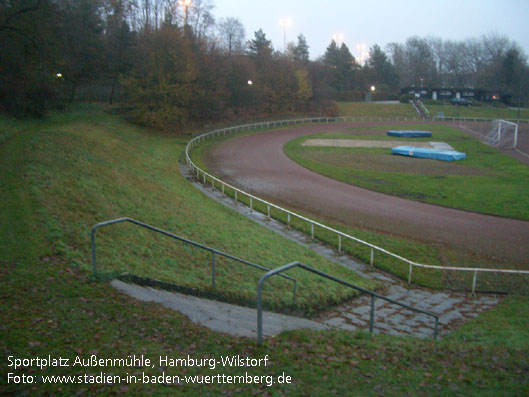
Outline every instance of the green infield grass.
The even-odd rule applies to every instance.
[[[303,166],[319,173],[341,181],[369,189],[401,197],[449,207],[483,213],[528,220],[529,216],[529,201],[525,199],[529,194],[529,168],[516,160],[456,130],[444,125],[427,125],[393,126],[389,125],[384,127],[366,128],[345,131],[341,133],[320,133],[298,138],[287,143],[284,150],[289,157]],[[387,137],[384,131],[390,129],[420,129],[432,131],[434,137],[413,139],[413,141],[423,142],[436,141],[449,143],[455,150],[466,153],[467,159],[453,162],[447,162],[392,155],[390,148],[355,148],[303,146],[304,142],[312,138],[335,139],[349,139],[407,141],[412,139]]]

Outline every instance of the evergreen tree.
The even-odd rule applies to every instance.
[[[309,61],[309,47],[303,34],[297,36],[298,43],[293,47],[292,54],[294,61],[299,63],[303,65],[307,65]]]
[[[331,77],[329,84],[335,93],[334,95],[335,99],[345,100],[349,100],[353,98],[353,91],[356,87],[355,77],[355,73],[358,68],[355,59],[344,42],[339,48],[334,39],[326,50],[323,60],[330,70]]]
[[[272,56],[273,49],[271,43],[271,41],[267,39],[265,33],[260,29],[253,34],[255,35],[254,39],[250,40],[248,44],[248,54],[252,59],[265,58]]]
[[[385,54],[377,44],[370,48],[370,56],[367,63],[367,67],[368,73],[367,77],[370,84],[383,84],[391,90],[396,90],[398,87],[398,76],[395,71],[395,69]]]

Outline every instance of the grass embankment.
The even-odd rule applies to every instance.
[[[303,166],[319,173],[344,182],[392,195],[444,206],[488,214],[529,220],[529,202],[526,198],[529,194],[529,169],[518,161],[458,131],[444,125],[424,125],[404,126],[374,127],[378,135],[361,135],[366,128],[340,133],[322,133],[298,138],[287,143],[284,150],[289,157]],[[449,143],[456,150],[467,154],[467,159],[455,162],[430,161],[422,159],[391,155],[391,149],[301,146],[306,140],[315,138],[334,139],[399,140],[385,135],[386,129],[423,129],[432,131],[434,137],[414,139],[414,141],[437,141]]]
[[[352,117],[363,118],[361,117],[374,118],[392,119],[399,118],[416,118],[418,116],[414,109],[408,104],[386,104],[376,103],[354,102],[338,102],[339,117]]]
[[[398,118],[414,118],[419,117],[411,105],[398,103],[392,104],[383,103],[349,102],[338,102],[339,116],[345,117],[395,119]],[[447,105],[426,105],[430,113],[431,118],[442,112],[445,117],[481,118],[500,119],[517,119],[518,111],[517,109],[499,107],[475,106],[465,107],[446,104]],[[529,109],[521,109],[520,118],[525,120],[529,119]]]
[[[193,324],[184,316],[155,304],[139,302],[117,292],[105,282],[92,282],[87,268],[88,229],[93,222],[115,216],[144,214],[148,207],[157,207],[161,217],[171,213],[190,234],[197,233],[192,220],[184,222],[182,213],[193,210],[185,202],[192,201],[207,215],[209,224],[219,229],[224,226],[223,209],[208,201],[180,179],[176,169],[175,159],[181,149],[180,141],[169,137],[153,136],[90,107],[34,125],[0,147],[1,201],[1,281],[2,285],[0,343],[4,358],[0,380],[0,390],[6,394],[83,394],[178,395],[254,393],[310,395],[349,394],[365,395],[394,394],[527,394],[527,355],[529,336],[529,299],[511,297],[483,317],[440,342],[380,336],[370,337],[364,333],[295,331],[283,334],[260,347],[250,340],[230,337]],[[97,375],[101,372],[123,377],[129,374],[142,379],[142,375],[199,375],[274,376],[274,382],[283,372],[292,377],[292,383],[266,386],[266,378],[259,384],[185,384],[183,378],[179,385],[133,383],[109,384],[43,384],[40,375]],[[268,367],[170,367],[159,366],[158,357],[166,355],[173,358],[216,358],[237,355],[259,359],[268,354],[270,361]],[[111,234],[115,243],[124,239],[130,249],[152,243],[149,235],[130,237],[134,229],[117,227],[107,236],[100,235],[101,258],[106,267],[126,254],[108,249]],[[85,360],[92,355],[105,359],[134,355],[144,355],[155,363],[154,367],[71,366],[76,355]],[[70,367],[9,367],[9,358],[49,358],[68,358]],[[116,196],[109,172],[129,190],[139,183],[132,196]],[[7,373],[36,377],[34,384],[8,383]],[[236,240],[243,246],[249,235],[234,239],[228,229],[223,229],[225,246]],[[46,156],[71,169],[61,170],[46,160]],[[93,191],[93,199],[86,190],[78,190],[88,184]],[[239,224],[245,221],[226,211]],[[251,225],[251,232],[260,233],[257,226]],[[493,321],[501,318],[501,328]],[[78,167],[73,155],[80,156]],[[126,171],[126,165],[139,169]],[[156,190],[143,193],[148,187]],[[153,211],[150,216],[159,220]]]
[[[369,288],[373,288],[374,284],[360,278],[297,244],[288,242],[274,233],[258,227],[242,216],[236,215],[222,206],[206,198],[189,184],[179,173],[177,161],[184,147],[184,141],[168,136],[150,136],[112,117],[95,112],[89,117],[85,111],[82,118],[75,120],[69,115],[45,128],[35,128],[28,131],[25,144],[32,158],[28,161],[26,173],[34,197],[41,197],[39,212],[46,221],[42,226],[50,241],[72,265],[87,269],[89,258],[89,229],[97,222],[126,216],[137,219],[244,259],[272,268],[297,260]],[[211,282],[211,254],[127,224],[118,224],[97,231],[97,238],[99,267],[103,273],[127,272],[189,287],[209,290]],[[257,281],[263,272],[217,256],[216,261],[217,288],[216,293],[228,300],[254,305]],[[334,304],[355,293],[301,271],[294,275],[298,279],[298,304],[294,309],[310,313],[327,304]],[[278,309],[290,306],[292,283],[282,279],[273,280],[267,292],[268,306]]]
[[[518,116],[518,109],[496,107],[478,106],[471,106],[467,107],[448,105],[426,105],[432,118],[440,113],[443,113],[445,117],[477,118],[502,119],[516,120]],[[520,114],[520,119],[525,120],[529,119],[529,109],[521,109]]]

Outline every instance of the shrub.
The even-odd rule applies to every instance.
[[[401,95],[399,100],[401,104],[402,103],[408,103],[413,99],[412,95],[408,94],[403,94],[405,95]]]
[[[422,102],[426,105],[442,105],[445,104],[441,101],[436,100],[432,99],[427,99]]]

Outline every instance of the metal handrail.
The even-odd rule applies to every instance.
[[[491,118],[469,117],[459,117],[441,116],[436,115],[432,117],[432,121],[438,121],[445,122],[449,121],[472,122],[491,122],[498,119]],[[529,119],[501,119],[506,121],[518,123],[529,123]]]
[[[95,233],[98,228],[124,222],[128,222],[169,237],[194,246],[207,251],[211,252],[212,256],[211,269],[212,267],[212,288],[215,289],[216,285],[215,254],[216,255],[222,256],[264,271],[270,271],[269,268],[253,263],[218,250],[196,242],[176,235],[171,233],[128,217],[125,217],[112,220],[101,222],[93,226],[91,230],[91,247],[93,275],[97,276],[96,246],[95,239]],[[287,275],[280,275],[280,276],[293,282],[293,302],[296,303],[297,283],[296,279]]]
[[[198,167],[191,159],[190,153],[191,149],[207,138],[226,135],[230,133],[254,129],[267,128],[300,124],[340,122],[371,121],[408,121],[406,117],[399,118],[365,117],[360,118],[348,117],[319,117],[276,121],[248,124],[224,128],[200,134],[189,141],[185,148],[186,161],[192,172],[198,178],[202,177],[204,184],[209,179],[213,188],[216,181],[224,194],[226,186],[234,191],[236,201],[239,193],[249,198],[251,211],[253,211],[253,200],[264,204],[267,208],[268,217],[270,218],[270,209],[274,208],[287,214],[287,223],[290,227],[291,216],[307,222],[311,225],[311,237],[314,238],[315,226],[335,234],[338,238],[338,251],[341,252],[343,238],[359,243],[371,249],[370,265],[374,265],[374,251],[379,252],[406,263],[409,267],[408,276],[408,284],[412,283],[413,267],[436,270],[473,272],[472,287],[472,293],[475,293],[478,273],[529,274],[529,271],[508,269],[448,267],[418,263],[370,243],[315,221],[255,196],[223,181]]]
[[[418,103],[421,108],[425,113],[427,118],[431,117],[430,116],[430,113],[428,109],[424,103],[421,99],[418,99]]]
[[[421,112],[417,106],[415,102],[415,100],[410,100],[410,103],[415,111],[417,112],[419,116],[421,116]]]
[[[369,290],[354,285],[343,280],[315,269],[299,262],[294,262],[269,271],[262,276],[258,282],[257,291],[257,341],[259,345],[262,344],[262,288],[265,280],[274,275],[279,275],[285,271],[295,267],[299,267],[305,270],[359,291],[371,295],[370,326],[370,331],[372,334],[374,327],[375,297],[411,310],[431,316],[435,319],[434,334],[434,340],[437,340],[438,330],[439,316],[433,313],[402,303],[390,298],[381,295]]]

